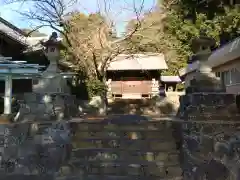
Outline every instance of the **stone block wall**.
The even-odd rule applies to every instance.
[[[70,95],[66,94],[53,94],[45,93],[47,94],[29,93],[25,93],[24,95],[17,97],[16,97],[19,101],[20,105],[18,121],[24,121],[22,122],[31,121],[40,121],[55,120],[59,120],[68,119],[71,117],[77,116],[78,114],[78,104],[76,100],[75,96]]]
[[[239,175],[238,158],[236,158],[238,153],[236,150],[240,141],[238,140],[239,136],[238,128],[240,124],[240,117],[236,110],[235,95],[224,93],[192,93],[180,97],[180,106],[178,116],[184,121],[178,127],[178,135],[176,138],[181,144],[181,150],[182,168],[186,179],[197,178],[202,178],[206,176],[207,180],[213,178],[217,179],[222,177],[229,178],[238,179]]]

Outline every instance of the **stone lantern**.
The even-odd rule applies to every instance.
[[[63,46],[60,40],[58,40],[58,36],[56,32],[53,32],[49,39],[45,42],[41,42],[41,43],[45,48],[45,54],[48,59],[50,62],[50,63],[46,71],[55,73],[59,71],[57,67],[58,60],[60,57],[60,50],[63,49]]]
[[[190,59],[188,63],[193,63],[198,65],[196,72],[194,76],[186,90],[186,94],[180,97],[180,105],[177,117],[183,121],[179,127],[179,132],[181,132],[182,136],[177,138],[182,142],[182,147],[181,151],[184,158],[182,162],[182,166],[185,167],[184,172],[184,178],[189,179],[201,178],[205,176],[209,173],[215,172],[216,166],[211,164],[207,170],[208,171],[202,169],[206,169],[206,162],[210,162],[216,158],[218,162],[222,162],[226,168],[224,163],[232,160],[232,156],[227,155],[231,152],[231,148],[229,145],[231,140],[230,135],[221,132],[228,132],[229,126],[223,125],[223,122],[239,122],[239,116],[232,112],[232,107],[235,106],[235,94],[230,94],[225,92],[225,89],[220,80],[212,71],[211,66],[208,62],[208,58],[211,53],[211,46],[215,45],[215,41],[211,38],[207,37],[205,33],[201,32],[200,37],[195,38],[192,42],[192,49],[195,54]],[[221,138],[216,138],[213,140],[212,135],[221,134]],[[235,131],[232,127],[237,126],[237,124],[231,123],[231,130]],[[209,158],[209,154],[211,154],[211,158]]]
[[[63,47],[62,43],[61,42],[58,38],[57,32],[53,32],[48,41],[42,42],[41,43],[45,48],[44,52],[49,61],[49,65],[45,71],[43,73],[41,79],[39,79],[39,82],[35,85],[34,86],[34,91],[38,93],[69,93],[70,91],[67,85],[67,82],[58,68],[58,61],[60,58],[60,51]]]
[[[202,31],[199,37],[193,39],[191,44],[194,55],[191,56],[188,61],[188,64],[191,64],[195,62],[197,63],[197,68],[193,78],[190,82],[190,86],[188,87],[187,88],[187,92],[209,92],[224,91],[224,89],[219,78],[217,78],[213,72],[211,67],[208,63],[208,58],[211,54],[211,47],[215,45],[215,41],[213,38],[207,37],[206,33]]]

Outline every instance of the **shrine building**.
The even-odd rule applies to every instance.
[[[168,68],[163,54],[149,53],[143,54],[130,54],[132,55],[121,54],[112,61],[107,68],[107,74],[108,96],[109,98],[132,99],[150,98],[154,96],[159,94],[160,76],[162,70],[166,70]]]
[[[165,92],[173,91],[174,92],[178,91],[180,89],[177,89],[177,84],[180,84],[182,82],[179,76],[161,76],[161,83],[162,87],[164,87]]]

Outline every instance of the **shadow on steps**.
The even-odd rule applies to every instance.
[[[110,103],[109,104],[109,114],[129,114],[148,115],[169,115],[176,114],[176,108],[173,106],[176,106],[176,103],[169,101],[167,97],[165,98],[145,99],[124,99],[115,100],[114,102]]]

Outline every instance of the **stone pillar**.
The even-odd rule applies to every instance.
[[[12,75],[6,75],[5,80],[5,88],[4,103],[4,113],[5,115],[9,115],[11,114],[12,98]]]

